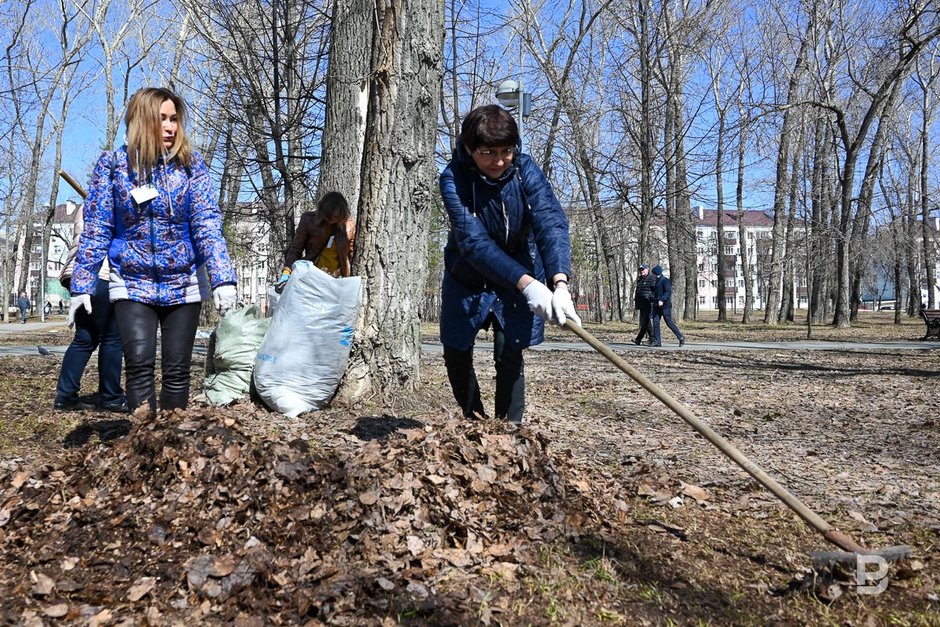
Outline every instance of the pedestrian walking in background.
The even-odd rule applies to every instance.
[[[26,324],[28,315],[28,312],[30,308],[30,301],[27,296],[25,291],[21,292],[21,293],[17,303],[20,312],[21,322],[22,324]]]
[[[651,320],[652,308],[654,302],[656,277],[650,273],[648,265],[640,264],[635,289],[635,307],[639,312],[639,331],[633,342],[639,346],[645,338],[649,343],[653,343],[652,334],[652,324]]]
[[[684,345],[685,339],[679,328],[672,318],[672,306],[671,299],[672,291],[670,279],[664,275],[661,266],[655,265],[652,270],[655,280],[654,295],[655,301],[652,311],[653,333],[653,346],[661,346],[660,318],[662,318],[679,341],[679,347]]]
[[[486,417],[473,364],[474,342],[479,329],[494,327],[494,357],[496,372],[495,417],[522,423],[524,406],[524,374],[523,349],[543,342],[544,320],[563,325],[568,318],[580,325],[568,287],[572,261],[567,219],[543,172],[529,156],[521,153],[518,128],[512,114],[496,105],[487,105],[474,109],[464,118],[453,156],[440,178],[440,189],[451,227],[445,249],[440,332],[448,376],[455,398],[465,417]]]
[[[111,268],[109,290],[122,340],[126,369],[127,400],[131,411],[146,403],[153,412],[157,407],[155,372],[158,328],[161,333],[162,387],[158,404],[163,411],[188,406],[192,352],[202,301],[213,296],[217,310],[224,316],[236,303],[236,277],[222,232],[222,217],[204,158],[193,150],[185,132],[185,106],[183,100],[168,89],[147,87],[136,92],[129,101],[126,115],[127,145],[101,156],[94,169],[84,215],[85,224],[72,276],[70,313],[82,308],[91,314],[101,265],[107,257]]]
[[[116,318],[109,296],[110,265],[105,258],[98,273],[94,294],[91,298],[91,311],[81,308],[69,310],[68,326],[75,328],[74,337],[65,353],[59,374],[53,408],[59,411],[94,410],[95,406],[80,399],[81,378],[93,352],[98,349],[98,383],[97,408],[104,411],[127,412],[128,408],[121,382],[123,359],[122,345]],[[72,275],[84,223],[82,210],[76,210],[74,218],[72,243],[64,262],[59,281],[65,289],[70,289]]]

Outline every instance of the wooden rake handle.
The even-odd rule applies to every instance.
[[[777,497],[827,540],[848,552],[868,553],[869,551],[846,535],[836,529],[758,467],[729,442],[696,416],[687,408],[616,354],[608,347],[580,326],[568,320],[564,325],[658,399],[762,485]]]
[[[59,174],[83,199],[87,198],[87,193],[82,186],[71,177],[67,172],[63,170],[59,170]]]

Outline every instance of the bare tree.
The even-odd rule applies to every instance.
[[[833,113],[843,154],[843,160],[839,175],[840,196],[837,229],[837,288],[834,327],[850,326],[851,227],[853,222],[853,199],[857,165],[872,126],[881,114],[897,83],[902,80],[923,49],[940,34],[940,17],[935,9],[918,1],[898,7],[898,12],[886,16],[884,38],[880,46],[871,51],[872,77],[870,84],[859,85],[852,103],[857,106],[859,98],[868,97],[868,106],[859,106],[860,112],[856,124],[852,127],[848,109],[832,101],[825,101],[818,104]]]
[[[22,142],[27,155],[26,164],[27,168],[18,200],[17,248],[13,273],[14,280],[13,291],[23,290],[26,283],[26,268],[33,245],[34,218],[47,224],[54,206],[54,200],[48,203],[49,211],[37,214],[37,199],[46,148],[64,124],[64,117],[55,122],[51,114],[54,100],[61,87],[68,88],[76,71],[75,67],[91,37],[90,25],[82,20],[71,6],[63,3],[58,5],[58,12],[40,17],[38,10],[32,16],[28,11],[37,9],[32,3],[19,7],[24,13],[15,20],[24,27],[11,39],[6,48],[6,77],[9,90],[13,127],[8,135],[12,142]],[[52,54],[53,48],[40,45],[41,36],[46,30],[59,44],[56,54]],[[67,96],[61,110],[63,117],[69,106]],[[58,149],[55,156],[57,167],[62,151]],[[55,187],[57,182],[53,169],[51,187]],[[41,250],[40,264],[45,263],[45,251]]]
[[[771,274],[768,278],[768,293],[765,302],[764,323],[774,325],[777,321],[777,313],[780,303],[780,288],[784,271],[785,245],[785,221],[786,201],[790,188],[789,178],[791,162],[790,157],[792,140],[797,114],[793,107],[799,97],[801,81],[807,68],[807,56],[811,41],[811,34],[815,31],[818,17],[818,3],[813,1],[806,23],[805,31],[799,41],[799,47],[793,63],[793,68],[787,77],[786,100],[781,103],[782,111],[782,123],[780,128],[776,164],[773,210],[774,223],[771,255]]]
[[[219,145],[234,147],[240,154],[235,156],[223,155],[224,168],[231,175],[252,186],[255,196],[260,199],[272,250],[280,256],[294,233],[297,215],[312,204],[315,175],[319,160],[315,146],[321,135],[327,49],[327,15],[316,0],[299,2],[251,0],[240,4],[186,2],[193,30],[206,47],[205,62],[220,65],[220,71],[204,77],[206,96],[211,102],[208,110],[218,113],[216,121],[225,130],[217,137],[232,137]]]
[[[144,19],[157,0],[134,0],[124,3],[119,3],[106,0],[91,5],[75,0],[71,0],[76,10],[84,15],[97,37],[102,59],[102,69],[106,106],[106,134],[103,144],[104,148],[113,148],[118,129],[119,122],[117,112],[117,92],[114,82],[116,71],[117,57],[122,56],[125,62],[121,102],[126,103],[129,96],[129,78],[132,71],[146,56],[150,48],[159,41],[167,26],[164,20]],[[144,49],[133,55],[128,54],[125,44],[142,22],[148,24],[149,28],[141,30],[148,38]]]
[[[603,40],[597,37],[597,49],[591,29],[611,4],[611,0],[603,0],[595,8],[576,0],[570,0],[563,14],[563,22],[557,25],[555,39],[548,40],[532,3],[519,3],[516,8],[520,13],[519,33],[547,80],[548,85],[558,104],[554,121],[557,125],[562,114],[570,128],[567,145],[579,174],[578,181],[597,239],[599,257],[603,259],[604,282],[610,288],[613,312],[620,321],[625,321],[624,306],[628,296],[624,292],[623,264],[618,262],[618,256],[611,236],[612,230],[603,206],[601,183],[603,158],[597,144],[601,134],[597,122],[603,118],[603,112],[588,109],[586,88],[589,84],[595,91],[601,87],[587,77],[603,75],[595,63],[604,56],[596,52],[604,49]],[[578,64],[585,64],[585,71],[578,73]]]
[[[734,256],[730,257],[730,269],[725,257],[725,211],[724,202],[725,148],[728,138],[729,117],[734,106],[740,107],[744,83],[743,77],[735,83],[731,83],[733,70],[727,45],[727,30],[731,26],[726,24],[722,28],[714,30],[716,38],[712,47],[708,49],[705,60],[710,76],[713,105],[717,120],[715,138],[715,155],[716,223],[717,237],[716,256],[717,262],[716,269],[718,321],[727,322],[726,282],[728,274],[734,277]],[[746,241],[742,238],[740,244],[742,250],[746,250]],[[737,289],[732,290],[733,298],[737,300]],[[744,217],[739,214],[738,219]]]
[[[935,96],[940,76],[940,48],[935,45],[928,54],[918,58],[914,72],[913,81],[920,91],[920,122],[919,135],[921,152],[920,161],[919,194],[921,213],[923,256],[927,290],[927,308],[934,308],[936,304],[935,295],[937,280],[935,272],[935,261],[937,257],[936,240],[931,236],[930,217],[930,207],[931,191],[929,186],[930,146],[930,131],[936,112]]]

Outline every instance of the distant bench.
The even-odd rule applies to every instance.
[[[934,337],[940,341],[940,309],[930,309],[922,308],[921,313],[927,328],[925,336],[921,339],[926,340]]]

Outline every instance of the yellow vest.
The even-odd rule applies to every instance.
[[[338,274],[340,269],[337,244],[335,235],[331,235],[326,246],[316,260],[316,266],[330,274]]]

